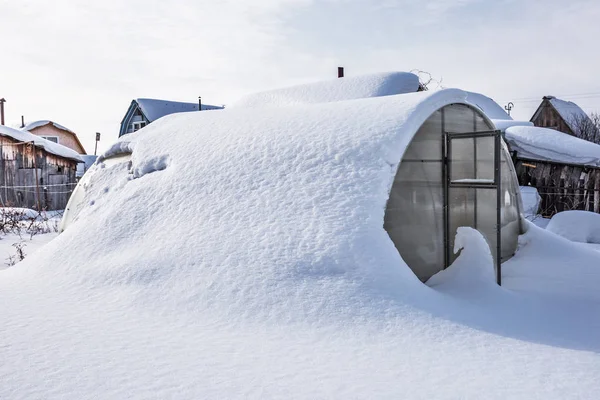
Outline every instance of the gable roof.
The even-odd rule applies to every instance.
[[[152,122],[166,115],[176,113],[198,111],[198,103],[193,103],[177,102],[157,99],[139,98],[133,101],[135,101],[148,121]],[[222,109],[225,107],[205,104],[202,104],[202,110],[209,110]]]
[[[19,142],[34,142],[35,146],[43,149],[49,153],[65,158],[71,159],[81,163],[83,161],[79,154],[73,150],[60,144],[55,143],[33,134],[25,130],[20,130],[0,125],[0,135],[3,136],[9,137]]]
[[[559,99],[553,96],[544,96],[543,100],[548,101],[567,125],[572,132],[576,132],[577,128],[576,121],[584,119],[591,121],[589,117],[576,103]],[[541,111],[544,102],[542,102],[530,120],[533,121]]]
[[[56,128],[66,132],[72,135],[76,142],[83,152],[82,154],[86,155],[85,149],[75,132],[69,129],[64,126],[50,120],[39,120],[30,123],[19,129],[23,131],[31,132],[31,130],[50,124]]]
[[[40,121],[36,121],[29,123],[20,129],[22,130],[29,131],[36,128],[50,124],[57,128],[73,134],[75,134],[74,132],[67,128],[59,124],[49,120],[38,120]]]

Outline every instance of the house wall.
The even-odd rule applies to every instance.
[[[0,206],[6,206],[23,207],[37,209],[39,204],[42,209],[51,210],[64,209],[76,182],[76,161],[64,158],[48,153],[40,148],[34,147],[29,144],[21,144],[7,137],[0,137]]]
[[[57,128],[53,124],[48,124],[43,126],[35,128],[30,131],[33,134],[39,136],[57,136],[59,139],[59,144],[67,147],[75,151],[80,154],[86,154],[85,149],[78,143],[73,134]]]
[[[570,135],[574,135],[573,131],[571,130],[560,115],[550,103],[548,100],[544,100],[540,106],[539,113],[537,113],[531,121],[537,127],[551,128]]]

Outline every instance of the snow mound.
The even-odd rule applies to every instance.
[[[575,248],[574,244],[547,232],[527,232],[529,243],[509,261],[508,278],[524,292],[509,292],[490,283],[478,291],[467,285],[452,293],[423,285],[403,261],[383,227],[385,207],[400,159],[415,133],[430,114],[448,104],[465,102],[466,94],[458,90],[439,91],[269,109],[227,109],[221,112],[171,114],[122,139],[91,166],[78,217],[54,240],[16,266],[0,272],[0,398],[307,398],[479,398],[483,392],[489,398],[583,398],[600,390],[599,294],[590,282],[598,279],[598,254],[569,254],[573,269],[553,264],[562,250]],[[545,274],[577,280],[577,271],[587,271],[585,301],[565,305],[525,291],[533,287],[550,287],[537,270],[535,279],[520,279],[540,263],[552,266]],[[489,282],[489,259],[479,235],[461,229],[463,271],[469,269],[468,260],[478,259],[480,282]]]
[[[520,186],[520,192],[523,203],[523,214],[527,216],[537,215],[541,201],[541,197],[535,187],[527,186]]]
[[[600,166],[600,145],[595,144],[552,129],[535,127],[517,126],[513,126],[506,129],[505,134],[506,141],[509,143],[511,150],[516,151],[519,157],[536,160],[579,165]]]
[[[454,290],[459,291],[467,291],[475,285],[495,285],[496,279],[494,272],[494,262],[488,242],[480,232],[470,227],[459,227],[456,234],[454,252],[456,254],[460,252],[459,256],[451,266],[431,277],[427,282],[428,286],[433,287],[444,285],[452,285]]]
[[[553,216],[546,228],[549,231],[575,242],[600,244],[600,214],[586,211],[573,210],[558,213]]]
[[[269,91],[248,95],[237,102],[231,107],[245,107],[286,106],[300,104],[324,103],[365,98],[378,97],[417,92],[419,88],[419,79],[417,75],[405,72],[392,72],[341,78]]]

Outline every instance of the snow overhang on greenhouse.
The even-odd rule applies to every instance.
[[[468,101],[469,93],[456,89],[418,92],[418,77],[408,73],[390,73],[343,79],[250,95],[235,105],[218,113],[187,113],[166,116],[145,128],[143,136],[135,133],[123,138],[94,165],[73,197],[65,216],[64,232],[84,218],[95,218],[116,209],[129,221],[144,220],[144,234],[132,222],[127,228],[128,244],[154,237],[148,215],[129,199],[168,198],[169,207],[159,207],[152,216],[162,228],[154,233],[160,238],[166,220],[187,234],[193,229],[196,255],[207,268],[220,268],[225,261],[230,275],[273,274],[278,277],[300,273],[321,274],[332,269],[387,279],[392,275],[415,276],[424,281],[451,264],[457,256],[453,251],[457,227],[474,227],[483,234],[498,265],[515,253],[518,235],[522,232],[519,188],[508,151],[493,123],[481,110]],[[98,181],[119,182],[108,192]]]

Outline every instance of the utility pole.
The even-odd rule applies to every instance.
[[[507,112],[510,117],[511,111],[514,107],[514,104],[511,102],[510,102],[504,107]]]
[[[97,153],[97,147],[99,140],[100,142],[101,133],[97,132],[96,131],[96,135],[95,146],[94,153],[95,157]]]
[[[4,103],[7,101],[3,98],[0,98],[0,125],[5,125],[5,120],[4,107]]]

